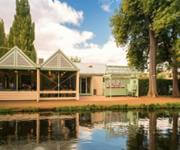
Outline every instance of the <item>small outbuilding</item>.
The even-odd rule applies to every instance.
[[[139,86],[138,77],[138,73],[136,69],[128,67],[129,66],[107,66],[106,69],[104,77],[104,95],[107,96],[139,96],[139,90],[138,92]]]

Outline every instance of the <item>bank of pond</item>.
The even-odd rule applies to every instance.
[[[141,110],[131,110],[125,111],[121,110],[111,111],[110,110],[95,112],[71,112],[73,113],[51,111],[47,112],[31,113],[25,113],[3,114],[0,115],[0,149],[7,150],[45,150],[55,150],[59,149],[68,150],[102,150],[117,150],[121,149],[126,150],[157,150],[161,149],[166,150],[179,150],[180,146],[180,110],[177,109],[173,110],[162,109],[164,110],[149,111]]]
[[[94,105],[96,104],[90,105],[69,106],[65,106],[50,108],[40,108],[36,107],[14,108],[0,108],[0,114],[13,114],[19,112],[35,113],[38,112],[44,112],[48,111],[61,112],[65,113],[66,112],[72,113],[73,112],[87,112],[108,111],[106,110],[115,111],[122,111],[139,110],[147,111],[164,110],[180,110],[180,103],[170,103],[160,104],[156,103],[158,104],[148,104],[130,105],[127,104],[123,105],[119,104],[115,105]]]

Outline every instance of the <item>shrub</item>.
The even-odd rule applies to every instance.
[[[157,86],[158,94],[160,95],[169,96],[167,95],[172,95],[172,91],[170,90],[170,86],[172,89],[172,80],[161,79],[157,79]],[[143,96],[147,95],[148,91],[149,81],[148,79],[140,79],[139,82],[139,96]],[[179,88],[180,86],[180,79],[179,81]]]

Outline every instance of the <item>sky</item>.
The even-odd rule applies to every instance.
[[[113,14],[115,10],[119,7],[121,0],[29,0],[31,10],[31,14],[33,22],[35,22],[35,39],[34,43],[39,58],[47,59],[51,55],[59,49],[60,49],[68,56],[76,56],[80,57],[82,62],[87,63],[99,63],[115,65],[127,65],[126,54],[125,47],[117,47],[111,32],[110,22],[110,18]],[[15,12],[15,0],[0,0],[0,18],[4,19],[6,33],[8,33],[13,21]]]

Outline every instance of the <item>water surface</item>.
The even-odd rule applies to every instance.
[[[180,112],[176,111],[172,112],[167,111],[155,112],[140,112],[136,111],[120,112],[104,111],[106,112],[84,113],[64,114],[60,114],[52,112],[43,113],[27,114],[0,115],[0,150],[180,150]]]

